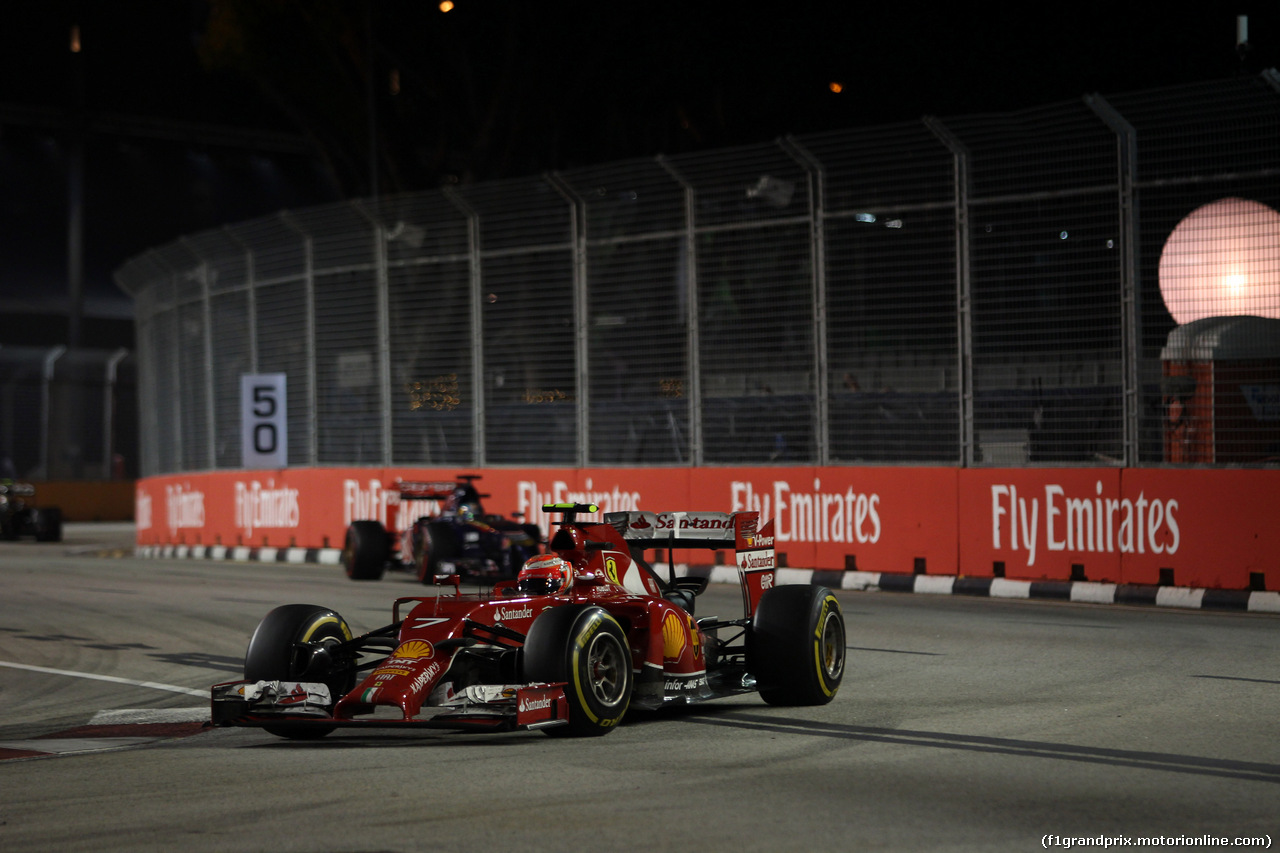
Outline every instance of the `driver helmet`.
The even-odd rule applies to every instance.
[[[517,588],[522,592],[537,595],[542,595],[567,590],[572,580],[572,568],[568,561],[554,554],[536,555],[526,561],[517,578]]]

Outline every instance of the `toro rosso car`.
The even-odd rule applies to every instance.
[[[652,709],[754,692],[774,705],[816,705],[830,702],[841,684],[845,659],[845,626],[839,602],[827,588],[810,585],[776,585],[772,522],[760,527],[756,512],[625,512],[605,514],[603,522],[578,522],[577,515],[599,511],[590,504],[557,504],[543,509],[564,514],[544,554],[528,559],[517,578],[476,594],[461,594],[458,575],[440,576],[441,594],[397,599],[390,624],[357,637],[336,610],[309,604],[288,604],[271,611],[254,632],[246,653],[243,680],[212,687],[212,721],[219,726],[257,726],[284,738],[316,738],[341,727],[426,727],[476,731],[540,729],[551,735],[591,736],[609,733],[631,708]],[[652,549],[732,549],[741,583],[743,611],[741,617],[695,616],[695,605],[708,579],[675,576],[673,560],[664,574],[644,556]]]
[[[473,485],[478,475],[460,475],[455,482],[399,482],[398,487],[398,517],[403,525],[399,533],[387,530],[376,520],[355,520],[346,531],[341,561],[348,576],[355,580],[379,580],[390,562],[411,568],[423,583],[430,583],[436,574],[458,574],[470,580],[512,579],[526,560],[541,551],[541,534],[537,526],[485,513],[481,501],[483,497]]]

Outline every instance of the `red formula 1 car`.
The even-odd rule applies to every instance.
[[[516,581],[499,582],[489,593],[461,594],[457,576],[442,576],[443,594],[396,600],[391,624],[356,638],[335,610],[308,604],[289,604],[271,611],[255,630],[246,654],[243,680],[212,687],[212,720],[221,726],[258,726],[285,738],[319,737],[339,727],[428,727],[467,730],[543,729],[550,735],[602,735],[616,727],[630,707],[653,709],[757,691],[766,702],[777,705],[817,705],[831,701],[841,684],[845,658],[845,627],[839,602],[827,588],[808,585],[776,585],[772,522],[760,527],[756,512],[623,512],[606,514],[603,522],[577,521],[578,515],[598,511],[590,504],[544,506],[563,515],[546,553],[527,560]],[[664,575],[644,557],[650,549],[733,549],[742,586],[743,613],[740,619],[693,615],[707,578],[675,577],[673,564]]]

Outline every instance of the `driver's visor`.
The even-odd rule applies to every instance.
[[[545,595],[557,591],[560,587],[562,581],[558,578],[534,577],[522,579],[518,582],[518,587],[521,591],[536,595]]]

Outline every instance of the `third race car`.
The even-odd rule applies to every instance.
[[[35,488],[32,484],[16,482],[10,479],[0,479],[0,539],[13,540],[27,534],[42,542],[56,542],[62,540],[62,515],[59,507],[38,507],[34,502]]]

